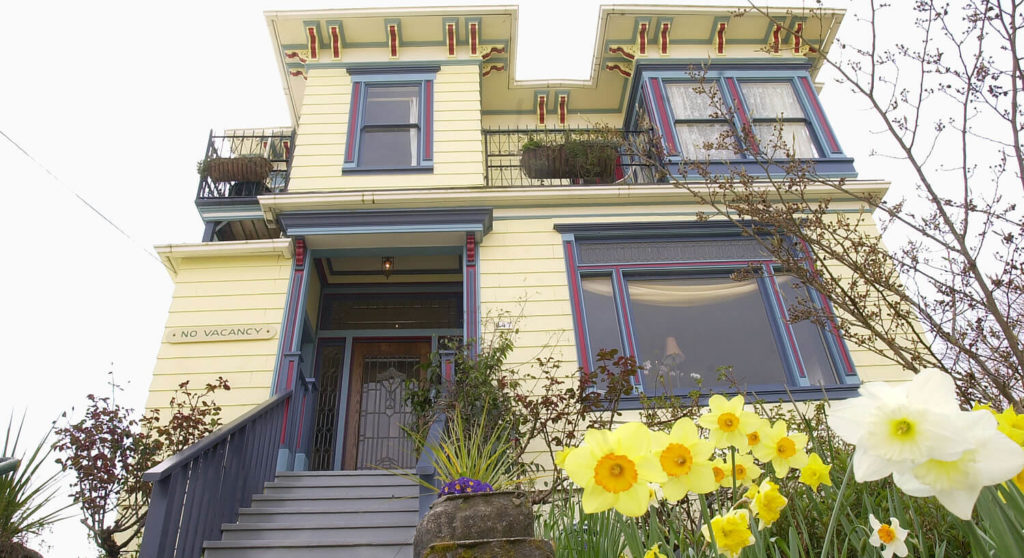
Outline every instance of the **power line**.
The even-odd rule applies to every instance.
[[[115,223],[112,219],[108,217],[77,192],[66,184],[57,176],[2,130],[0,130],[0,134],[26,157],[34,163],[50,176],[53,180],[63,187],[73,195],[82,203],[142,251],[166,268],[166,264],[153,252]]]

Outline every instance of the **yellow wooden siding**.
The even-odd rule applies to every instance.
[[[297,131],[295,152],[289,186],[289,192],[332,191],[447,186],[483,186],[483,154],[481,128],[479,69],[476,65],[455,65],[441,67],[434,82],[433,123],[433,168],[431,172],[407,173],[344,174],[342,169],[347,139],[352,82],[344,69],[319,69],[311,71],[308,77]]]
[[[226,325],[264,325],[280,329],[286,299],[291,267],[291,259],[276,253],[269,255],[230,256],[185,258],[175,262],[175,289],[167,320],[167,328]],[[179,383],[188,380],[191,388],[200,388],[222,376],[229,381],[232,390],[216,394],[216,400],[223,408],[223,418],[226,423],[268,398],[280,339],[280,330],[273,338],[256,340],[182,343],[163,342],[160,347],[146,407],[164,407]]]
[[[518,367],[528,375],[533,368],[532,362],[539,356],[553,356],[561,365],[560,373],[570,379],[578,367],[568,284],[561,235],[554,230],[555,223],[581,222],[637,222],[693,220],[695,211],[708,208],[681,205],[658,207],[655,212],[648,206],[507,209],[495,211],[494,231],[485,236],[480,246],[480,293],[482,316],[510,315],[517,318],[516,348],[509,358],[509,364]],[[867,349],[850,346],[852,359],[862,381],[906,379],[906,374],[899,366]],[[868,214],[862,226],[865,231],[878,235]],[[590,218],[568,217],[574,213],[588,213]],[[484,334],[489,333],[485,323]],[[542,218],[545,214],[556,217]]]

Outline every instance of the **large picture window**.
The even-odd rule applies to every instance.
[[[858,381],[845,347],[834,328],[789,320],[788,311],[799,299],[827,305],[821,297],[784,272],[755,239],[745,238],[724,227],[691,226],[676,238],[608,238],[605,233],[588,233],[579,226],[556,227],[566,235],[566,246],[582,366],[592,368],[594,355],[601,349],[613,349],[636,358],[643,372],[633,381],[646,394],[734,391],[735,386],[768,397],[793,392],[821,398],[823,388],[833,391],[856,385]],[[753,269],[752,278],[737,282],[730,275],[739,269]]]
[[[432,165],[432,116],[433,74],[366,74],[358,73],[353,76],[353,84],[345,161],[345,170],[392,170],[429,169]]]

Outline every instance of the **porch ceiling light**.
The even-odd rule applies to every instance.
[[[390,277],[393,271],[395,262],[394,257],[389,256],[381,257],[381,270],[384,275],[386,279]]]

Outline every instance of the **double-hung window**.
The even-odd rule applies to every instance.
[[[834,327],[821,327],[809,321],[795,322],[789,318],[789,310],[800,300],[823,306],[829,302],[785,272],[757,240],[739,236],[731,225],[709,224],[687,224],[670,231],[653,225],[634,226],[630,232],[609,232],[609,227],[573,225],[557,226],[564,238],[581,365],[586,369],[594,367],[594,356],[600,349],[612,349],[636,357],[642,372],[633,380],[639,389],[648,394],[732,391],[734,386],[770,399],[785,395],[787,389],[797,397],[820,398],[824,387],[835,397],[854,389],[858,382],[846,348]],[[752,270],[752,278],[737,282],[730,275],[737,270]]]
[[[713,172],[739,167],[755,174],[765,172],[764,160],[785,160],[791,152],[796,159],[813,161],[818,173],[847,176],[855,175],[852,160],[843,153],[823,112],[806,67],[793,65],[749,65],[714,65],[697,80],[688,68],[673,69],[660,66],[642,71],[633,115],[648,114],[662,138],[669,165],[708,161]],[[627,125],[637,124],[627,117]]]
[[[432,168],[432,105],[434,73],[415,72],[393,73],[368,73],[351,71],[353,80],[349,125],[344,166],[345,170],[377,170],[382,171]]]

